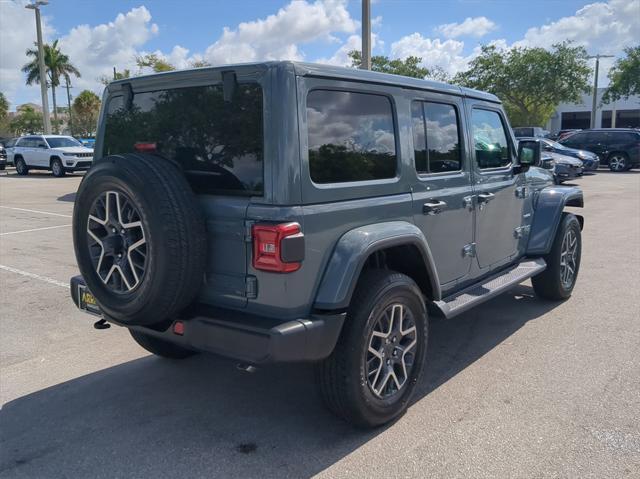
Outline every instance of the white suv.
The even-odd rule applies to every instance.
[[[57,177],[64,176],[68,172],[87,170],[91,167],[93,159],[93,150],[84,146],[77,140],[70,136],[50,135],[30,135],[19,138],[13,147],[8,149],[9,161],[14,164],[19,175],[26,175],[30,169],[42,169],[51,170],[53,175]]]

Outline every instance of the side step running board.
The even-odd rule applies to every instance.
[[[547,267],[543,258],[522,261],[516,268],[509,269],[498,274],[485,279],[483,283],[473,285],[451,296],[450,296],[434,303],[442,313],[444,317],[448,319],[466,311],[477,305],[497,296],[525,280],[543,271]]]

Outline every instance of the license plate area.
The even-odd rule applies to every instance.
[[[102,316],[100,309],[94,296],[88,289],[85,284],[78,284],[78,305],[79,309],[96,316]]]

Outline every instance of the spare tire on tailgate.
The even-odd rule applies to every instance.
[[[103,158],[96,162],[83,179],[76,196],[73,218],[73,234],[76,256],[80,271],[89,289],[94,295],[102,311],[111,319],[129,325],[148,325],[169,319],[192,302],[202,283],[206,260],[206,241],[204,217],[194,194],[180,168],[164,158],[149,154],[123,154]]]

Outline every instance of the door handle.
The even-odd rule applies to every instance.
[[[481,193],[479,194],[478,195],[478,202],[482,204],[484,204],[488,203],[496,197],[493,193]]]
[[[446,208],[447,204],[446,202],[442,201],[435,200],[431,200],[423,205],[423,214],[428,215],[435,215],[441,213],[442,210]]]

